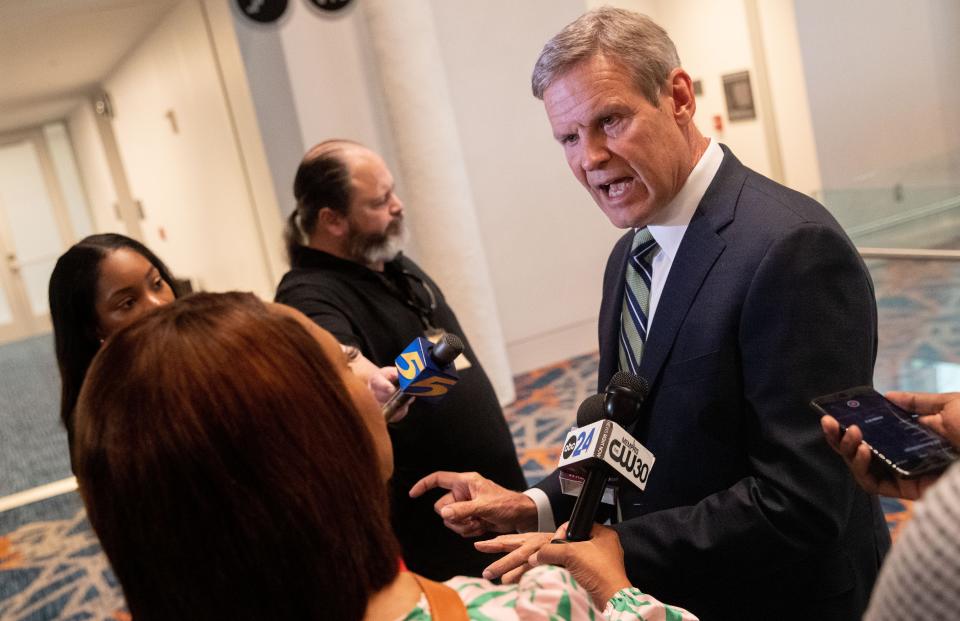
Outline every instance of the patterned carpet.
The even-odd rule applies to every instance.
[[[0,514],[0,541],[0,618],[5,621],[80,620],[128,621],[120,590],[85,516],[78,494],[72,493]],[[589,354],[516,377],[517,399],[506,412],[526,477],[532,483],[551,471],[558,460],[561,443],[575,419],[576,407],[595,390],[597,354]],[[911,503],[882,499],[888,522],[894,536],[910,516]]]
[[[76,621],[89,619],[121,621],[129,619],[118,583],[104,556],[82,508],[78,493],[69,493],[55,499],[60,506],[51,509],[51,513],[69,510],[70,516],[63,519],[31,522],[0,538],[0,619],[15,621],[36,621],[55,619]]]
[[[874,386],[881,391],[892,389],[937,392],[960,390],[960,261],[875,260],[868,263],[876,290],[879,322],[879,353],[875,367]]]

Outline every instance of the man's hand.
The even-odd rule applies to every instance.
[[[483,577],[490,580],[500,577],[502,582],[506,584],[518,582],[521,576],[533,566],[528,563],[532,557],[542,546],[547,545],[554,536],[550,533],[534,532],[511,534],[502,535],[486,541],[479,541],[474,544],[475,548],[481,552],[488,553],[507,553],[503,557],[485,568],[483,572]]]
[[[948,393],[939,393],[888,392],[885,396],[891,401],[907,411],[917,413],[920,417],[919,421],[947,439],[954,446],[960,448],[960,393],[956,392]]]
[[[832,416],[823,416],[821,420],[821,426],[828,443],[844,460],[859,485],[868,493],[910,500],[919,499],[927,488],[938,479],[939,475],[926,475],[913,479],[902,479],[891,474],[877,475],[878,470],[871,469],[872,453],[869,447],[862,442],[862,433],[856,425],[850,426],[842,436],[839,424]]]
[[[504,533],[520,530],[534,530],[537,525],[537,510],[534,501],[526,495],[506,489],[476,473],[459,473],[439,471],[426,476],[415,484],[409,492],[411,497],[418,497],[435,487],[450,490],[435,503],[434,509],[442,518],[447,527],[464,537],[475,537],[488,532]]]
[[[591,530],[591,540],[580,542],[548,543],[542,547],[527,560],[530,567],[550,563],[565,567],[580,585],[590,593],[597,608],[603,610],[610,598],[620,590],[631,586],[624,567],[624,554],[617,532],[610,528],[595,524]],[[567,524],[563,524],[558,530],[555,536],[555,540],[562,540],[565,536]]]

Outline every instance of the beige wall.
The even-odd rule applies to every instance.
[[[143,222],[144,240],[179,275],[196,279],[206,290],[250,290],[271,299],[274,285],[258,232],[253,205],[211,45],[199,3],[191,0],[179,4],[104,83],[113,100],[115,117],[113,123],[120,154],[134,198],[142,202],[146,218]],[[171,111],[175,118],[176,132],[168,115]]]
[[[99,232],[111,232],[126,233],[123,223],[119,220],[114,206],[117,200],[117,196],[96,124],[91,104],[84,103],[71,113],[67,122],[80,173],[88,199],[95,230]]]
[[[533,0],[517,3],[506,0],[482,3],[464,1],[434,0],[432,5],[477,214],[495,288],[511,366],[516,373],[596,349],[596,326],[603,270],[609,249],[622,232],[613,227],[568,170],[561,148],[555,143],[541,102],[530,93],[530,73],[544,42],[583,11],[582,1]]]
[[[760,26],[775,120],[774,130],[777,132],[783,169],[782,183],[805,194],[816,194],[822,186],[803,63],[794,10],[794,0],[760,0],[756,2],[759,11]]]

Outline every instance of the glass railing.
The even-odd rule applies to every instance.
[[[912,188],[896,186],[890,189],[827,190],[821,192],[819,197],[837,219],[858,246],[896,248],[925,248],[960,247],[960,186]]]
[[[960,390],[960,251],[861,248],[875,285],[878,311],[879,344],[874,383],[878,391],[901,390],[940,392]]]
[[[816,197],[830,210],[858,246],[892,248],[943,248],[960,249],[960,149],[901,163],[894,168],[870,170],[852,179],[841,187],[828,187],[816,193]]]

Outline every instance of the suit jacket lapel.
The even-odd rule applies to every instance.
[[[678,331],[707,275],[727,244],[717,233],[733,219],[736,202],[745,178],[745,171],[737,159],[724,147],[724,159],[714,179],[700,203],[685,233],[671,267],[667,281],[661,294],[641,360],[639,374],[654,385],[677,336]]]

